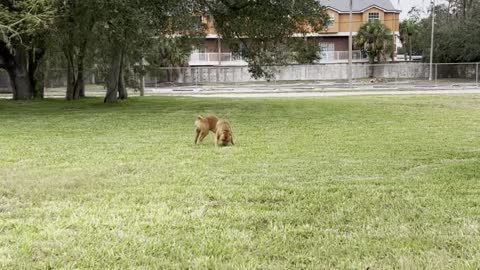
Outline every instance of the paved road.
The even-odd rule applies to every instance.
[[[202,98],[293,98],[316,97],[334,97],[357,96],[365,96],[388,95],[446,95],[469,94],[480,94],[480,89],[475,90],[409,90],[401,91],[397,90],[387,91],[347,91],[337,92],[333,91],[325,92],[297,92],[275,93],[231,93],[209,94],[208,95],[202,94],[184,94],[181,96],[186,96]]]

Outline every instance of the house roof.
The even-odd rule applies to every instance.
[[[396,9],[392,4],[391,0],[353,0],[353,6],[352,11],[355,13],[365,12],[364,11],[373,7],[377,8],[386,12],[391,12],[400,13],[401,11]],[[318,0],[321,4],[327,7],[340,13],[349,13],[349,0]]]

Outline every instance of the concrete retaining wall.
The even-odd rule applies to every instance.
[[[240,83],[262,81],[266,79],[253,79],[248,71],[248,67],[242,66],[233,66],[231,67],[184,67],[178,68],[160,69],[150,72],[146,75],[145,82],[145,87],[161,87],[171,83],[195,84],[202,83]],[[424,63],[404,62],[406,63],[382,64],[354,63],[352,66],[352,74],[354,79],[363,79],[368,78],[373,74],[373,78],[398,79],[416,79],[421,80],[428,79],[429,75],[429,65]],[[273,80],[286,81],[324,81],[347,80],[348,64],[320,64],[318,65],[291,65],[271,68],[275,75]],[[434,76],[439,79],[452,79],[475,80],[479,75],[477,62],[467,64],[434,64]],[[66,72],[58,70],[48,72],[48,77],[46,81],[46,87],[66,87]],[[7,74],[4,70],[0,70],[0,91],[7,92],[10,87]],[[86,77],[89,83],[99,83],[101,78],[96,79],[94,74],[87,74]],[[138,81],[138,78],[133,77],[129,79]]]
[[[188,67],[175,69],[176,77],[171,82],[191,84],[200,83],[224,83],[265,81],[265,79],[256,79],[252,78],[248,71],[248,67]],[[293,65],[269,68],[274,72],[275,76],[273,80],[285,81],[324,80],[347,80],[348,64],[326,64],[324,65]],[[402,63],[379,65],[372,65],[360,63],[355,63],[352,67],[352,75],[354,79],[358,79],[369,78],[372,73],[374,78],[404,79],[424,79],[428,78],[429,65],[419,63]],[[156,84],[169,81],[164,75],[157,75],[168,71],[164,69],[154,75],[148,76],[147,83],[149,86],[155,83],[151,80],[156,80]]]

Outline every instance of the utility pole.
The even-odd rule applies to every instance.
[[[349,46],[348,65],[348,73],[349,87],[352,88],[352,51],[353,47],[352,28],[352,23],[353,17],[352,13],[353,5],[353,0],[350,0],[349,3]]]
[[[435,18],[435,0],[432,0],[432,25],[431,36],[431,40],[430,59],[430,65],[429,80],[432,81],[433,77],[433,59],[434,41],[434,36]]]

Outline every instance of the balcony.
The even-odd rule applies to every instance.
[[[228,66],[244,66],[248,64],[243,60],[241,56],[231,53],[192,53],[189,60],[189,66],[203,66],[207,65],[212,66],[219,66],[223,65]]]
[[[242,58],[241,56],[231,53],[192,53],[189,60],[189,65],[192,66],[246,66],[247,64]],[[316,63],[344,63],[348,62],[348,51],[322,51],[321,54],[321,59]],[[353,51],[352,58],[354,62],[368,62],[368,58],[362,54],[360,50]]]
[[[319,63],[347,63],[348,61],[349,52],[347,51],[322,51],[320,55],[321,55],[321,59],[320,59]],[[352,58],[353,62],[368,62],[368,56],[364,56],[360,50],[356,50],[352,51]]]

